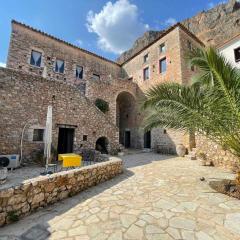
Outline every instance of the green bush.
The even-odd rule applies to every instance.
[[[109,104],[105,101],[102,99],[98,99],[100,98],[96,99],[95,104],[96,107],[100,109],[103,113],[105,113],[109,111]]]
[[[10,222],[15,222],[19,220],[19,217],[17,213],[15,212],[17,211],[11,211],[7,213],[7,216]]]

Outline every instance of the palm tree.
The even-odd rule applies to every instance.
[[[224,149],[228,150],[240,159],[240,75],[239,70],[235,68],[221,55],[213,48],[199,49],[194,50],[189,54],[188,58],[192,66],[196,66],[200,73],[195,78],[193,84],[186,86],[175,83],[164,83],[151,88],[146,94],[146,99],[144,103],[144,108],[150,110],[145,123],[146,130],[156,127],[163,127],[192,132],[193,131],[205,136],[221,145]]]

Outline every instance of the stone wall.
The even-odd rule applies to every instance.
[[[23,145],[23,155],[29,158],[34,150],[44,147],[42,142],[33,142],[33,129],[45,126],[48,105],[52,105],[53,109],[53,127],[52,138],[54,147],[57,148],[58,142],[59,127],[68,127],[74,129],[74,151],[82,147],[95,149],[95,144],[98,138],[102,137],[106,137],[110,144],[109,146],[110,150],[116,150],[118,147],[118,128],[113,124],[109,120],[102,112],[83,95],[80,93],[76,87],[61,81],[55,81],[9,69],[0,68],[0,95],[1,105],[0,112],[1,116],[0,121],[0,154],[14,154],[19,153],[20,139],[24,125],[29,122],[26,128]],[[87,135],[87,139],[82,138]]]
[[[122,76],[122,72],[120,66],[116,63],[83,49],[81,49],[63,41],[49,35],[17,22],[13,21],[12,24],[12,31],[7,63],[7,67],[15,69],[40,76],[46,77],[47,79],[60,80],[77,85],[84,93],[84,86],[88,80],[92,79],[94,74],[99,75],[101,80],[111,80]],[[34,50],[42,53],[42,60],[41,67],[37,67],[30,65],[31,50]],[[58,73],[54,71],[56,59],[64,60],[64,74]],[[76,66],[83,66],[83,79],[77,79],[75,74]]]
[[[203,136],[197,135],[196,137],[196,141],[197,153],[198,153],[202,152],[206,154],[208,160],[213,162],[213,165],[219,167],[235,171],[240,165],[240,161],[233,155],[228,151],[226,151],[218,144],[210,140]]]
[[[22,217],[27,215],[41,207],[49,205],[68,197],[70,197],[92,186],[94,186],[100,183],[108,180],[123,172],[122,160],[116,158],[112,158],[108,161],[81,168],[57,173],[47,176],[40,176],[30,180],[27,180],[23,183],[17,186],[4,190],[0,190],[0,226],[9,223],[11,220],[11,216]]]

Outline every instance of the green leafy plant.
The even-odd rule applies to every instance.
[[[206,161],[207,159],[207,157],[205,153],[201,152],[196,155],[201,159]]]
[[[191,52],[188,57],[191,66],[196,66],[200,73],[195,78],[193,84],[185,86],[177,83],[167,83],[161,84],[150,89],[146,94],[146,99],[144,103],[144,108],[150,112],[145,122],[146,129],[150,129],[156,127],[172,128],[178,130],[184,130],[190,132],[196,132],[207,137],[213,141],[216,142],[236,156],[240,159],[240,74],[238,69],[234,67],[221,55],[213,48],[196,49]]]
[[[105,113],[109,111],[109,104],[105,101],[102,99],[97,98],[95,101],[95,106],[100,109],[103,113]]]
[[[19,220],[19,217],[17,213],[15,212],[17,211],[11,211],[7,213],[7,217],[10,222],[15,222]]]

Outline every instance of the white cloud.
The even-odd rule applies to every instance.
[[[119,0],[114,3],[108,1],[99,13],[93,13],[93,11],[89,11],[87,17],[87,27],[89,32],[97,33],[98,37],[98,46],[103,50],[119,54],[131,47],[136,38],[143,34],[146,30],[150,29],[148,25],[143,23],[139,18],[139,11],[137,6],[131,3],[127,0]]]
[[[172,26],[177,23],[177,20],[174,18],[171,17],[165,20],[163,25],[168,26]]]
[[[75,42],[76,45],[81,46],[83,45],[83,41],[81,39],[77,39]]]
[[[6,67],[6,63],[0,62],[0,67],[4,67],[5,68]]]

